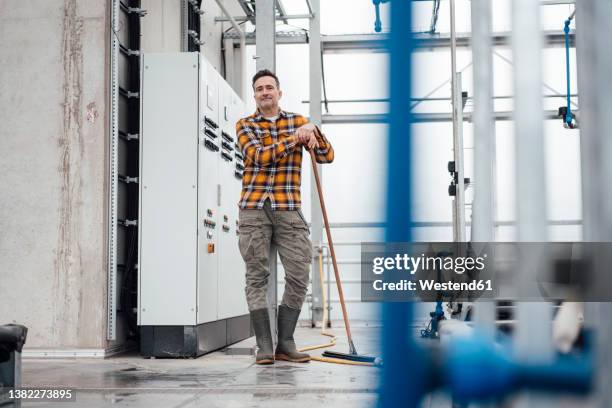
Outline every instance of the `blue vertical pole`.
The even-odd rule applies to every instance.
[[[373,2],[375,9],[375,32],[379,32],[382,30],[382,26],[380,18],[380,5],[381,1],[379,0],[373,0]]]
[[[390,106],[388,144],[388,165],[386,215],[387,227],[385,237],[385,242],[410,242],[412,238],[411,233],[411,116],[410,107],[411,85],[411,56],[413,48],[413,42],[411,30],[411,12],[412,0],[393,0],[391,4],[391,31],[388,43],[388,50],[390,54]],[[383,369],[379,401],[379,407],[385,408],[408,407],[417,407],[425,391],[425,372],[424,353],[418,351],[414,342],[414,335],[412,327],[412,303],[386,302],[383,305],[383,325],[382,340],[384,365]]]
[[[566,58],[566,74],[567,96],[567,109],[565,119],[566,124],[567,124],[569,128],[572,124],[571,101],[570,98],[570,56],[569,49],[570,51],[569,40],[570,24],[572,19],[571,15],[565,22],[564,29],[565,36]]]

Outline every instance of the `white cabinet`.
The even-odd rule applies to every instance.
[[[139,243],[138,322],[150,350],[160,350],[174,336],[178,355],[194,355],[185,344],[193,344],[197,355],[249,336],[250,328],[244,290],[245,268],[238,249],[237,220],[240,189],[242,160],[236,145],[235,123],[244,113],[244,104],[210,64],[198,53],[151,54],[142,55],[141,74],[140,194],[138,227]],[[150,355],[165,355],[153,351]]]

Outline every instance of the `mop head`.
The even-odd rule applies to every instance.
[[[369,363],[378,364],[377,358],[376,357],[353,354],[343,353],[325,350],[322,356],[325,357],[343,359],[352,361],[363,362]]]

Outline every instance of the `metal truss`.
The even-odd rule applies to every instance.
[[[349,34],[345,35],[321,35],[322,51],[328,53],[357,52],[386,52],[385,46],[388,34]],[[440,48],[446,48],[450,46],[450,33],[432,35],[420,33],[415,35],[417,51],[430,50]],[[308,35],[302,30],[282,31],[276,33],[276,44],[304,44],[308,42]],[[549,47],[559,47],[565,45],[565,38],[562,31],[544,31],[545,45]],[[511,32],[493,33],[492,46],[511,46]],[[467,48],[471,46],[471,33],[457,33],[457,47]],[[255,45],[255,32],[250,32],[246,34],[246,45]],[[224,39],[233,39],[237,42],[240,38],[236,33],[230,31],[224,35]],[[570,45],[575,47],[575,33],[573,30],[570,34]]]
[[[350,124],[373,123],[388,123],[388,114],[326,114],[322,116],[322,124]],[[440,113],[413,113],[412,118],[412,123],[429,123],[452,122],[453,118],[451,112],[444,112]],[[510,111],[493,112],[493,117],[495,121],[508,121],[513,120],[514,113]],[[557,110],[544,111],[543,119],[552,120],[560,118]],[[463,122],[472,122],[473,116],[473,112],[464,112],[463,117]]]

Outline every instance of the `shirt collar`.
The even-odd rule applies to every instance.
[[[256,109],[254,116],[255,120],[260,121],[266,120],[264,116],[260,113],[259,109]],[[281,118],[281,117],[285,118],[288,116],[286,111],[279,109],[279,113],[278,117]]]

